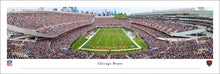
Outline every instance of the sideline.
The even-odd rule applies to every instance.
[[[82,44],[84,45],[82,45],[77,49],[82,49],[82,48],[93,36],[100,30],[99,28],[97,32],[96,30],[96,33],[95,33],[90,37],[89,38],[85,43]]]
[[[130,37],[128,35],[124,30],[125,29],[122,29],[127,36],[131,39],[134,44],[135,42],[136,47],[137,45],[140,50],[142,48]]]
[[[141,48],[132,38],[127,35],[127,34],[124,29],[122,29],[123,31],[131,40],[137,47],[138,45],[138,48],[126,49],[115,50],[105,49],[92,49],[82,48],[93,36],[101,29],[97,29],[99,30],[91,36],[84,44],[83,42],[83,46],[82,44],[78,49],[86,50],[93,51],[120,51],[133,50],[141,49]]]

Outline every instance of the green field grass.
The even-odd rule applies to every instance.
[[[134,32],[127,29],[125,29],[125,31],[129,31],[136,35],[136,37],[132,39],[138,44],[138,45],[144,49],[147,49],[148,47],[144,41],[142,40],[140,36],[139,36]]]
[[[88,47],[87,48],[92,49],[98,49],[96,48],[92,48],[95,47],[104,47],[102,48],[97,48],[100,49],[112,49],[110,50],[116,49],[118,50],[123,49],[138,48],[124,32],[121,28],[101,28],[89,41],[89,42],[84,45],[83,48],[85,48],[87,47],[85,46],[90,46]],[[114,48],[115,47],[128,47],[126,48]],[[113,47],[113,48],[109,48],[112,47]]]
[[[138,48],[138,46],[133,42],[132,41],[126,34],[123,30],[122,28],[99,28],[99,30],[96,29],[96,31],[98,31],[84,46],[83,43],[85,43],[88,39],[85,38],[86,35],[82,36],[75,41],[71,46],[71,47],[69,48],[74,49],[78,51],[85,52],[87,53],[90,50],[83,50],[78,48],[81,46],[83,47],[81,48],[88,49],[92,49],[105,50],[107,51],[90,51],[91,53],[96,52],[94,53],[104,54],[108,54],[108,52],[110,52],[106,50],[115,50],[127,49],[131,49]],[[111,54],[121,54],[133,52],[140,51],[147,48],[147,46],[141,38],[135,34],[137,36],[134,38],[133,39],[141,48],[137,50],[133,50],[119,51],[111,51],[110,55]],[[128,47],[126,48],[115,48],[117,47]],[[95,47],[103,47],[101,48],[93,48]],[[112,48],[107,48],[108,47],[114,47]],[[133,33],[135,32],[129,31]],[[94,31],[93,29],[92,31]],[[127,29],[126,31],[128,31]],[[103,48],[104,46],[105,48]]]

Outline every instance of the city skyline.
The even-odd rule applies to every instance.
[[[105,11],[105,10],[110,11],[115,11],[116,9],[117,13],[118,13],[122,12],[128,14],[128,15],[136,13],[151,12],[153,12],[153,10],[167,10],[172,9],[187,8],[195,8],[197,11],[198,7],[78,7],[76,8],[80,11],[78,12],[83,11],[96,12],[101,13]],[[8,6],[7,11],[10,11],[14,9],[19,11],[25,9],[37,9],[41,7],[9,7]],[[57,8],[57,11],[62,11],[60,10],[64,7],[43,7],[45,11],[51,11],[55,8]],[[205,11],[206,10],[212,11],[214,9],[210,7],[205,7]]]

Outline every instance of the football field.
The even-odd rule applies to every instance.
[[[116,51],[127,50],[137,49],[141,49],[141,48],[133,39],[128,36],[122,28],[99,28],[94,35],[89,38],[85,43],[81,45],[82,46],[78,48],[81,49],[85,50],[100,51],[107,51],[111,50],[112,52],[112,50]]]

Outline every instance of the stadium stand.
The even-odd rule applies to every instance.
[[[23,12],[21,13],[18,12],[14,13],[7,13],[8,24],[22,28],[27,29],[31,29],[35,30],[40,33],[48,35],[56,35],[56,38],[48,38],[38,39],[34,41],[30,41],[26,39],[22,40],[9,39],[14,38],[21,36],[19,35],[11,35],[7,41],[7,58],[10,59],[150,59],[205,59],[209,59],[213,58],[213,38],[204,36],[200,37],[196,37],[190,40],[186,41],[167,41],[158,39],[158,37],[163,38],[182,38],[180,37],[174,37],[168,34],[179,32],[194,30],[199,28],[195,26],[191,25],[185,25],[177,23],[164,21],[143,19],[132,19],[124,18],[126,19],[114,18],[96,18],[95,20],[95,15],[74,14],[70,13],[50,12]],[[148,48],[141,51],[123,54],[108,54],[86,53],[77,51],[73,49],[70,49],[70,45],[80,37],[87,33],[89,31],[101,27],[111,27],[126,28],[131,30],[138,34],[144,41],[148,46]]]
[[[7,14],[7,20],[8,24],[23,28],[27,29],[31,29],[41,33],[44,33],[50,35],[58,35],[71,30],[72,29],[79,27],[83,25],[86,25],[94,23],[91,21],[94,19],[95,15],[86,15],[82,14],[64,13],[55,12],[41,11],[37,11],[35,12],[11,12]],[[66,29],[60,29],[60,27],[66,27]],[[79,24],[81,25],[78,25]],[[69,27],[70,26],[72,27]],[[58,30],[60,31],[57,31]]]
[[[116,27],[120,28],[126,25],[127,24],[129,24],[129,19],[126,19],[122,18],[124,19],[120,18],[96,18],[95,23],[94,21],[94,25],[98,26],[99,27]]]
[[[177,23],[170,22],[164,21],[154,20],[140,19],[132,19],[131,22],[132,23],[140,24],[148,26],[160,31],[161,31],[168,34],[180,32],[193,30],[198,29],[200,29],[198,27],[191,25],[184,25]]]

